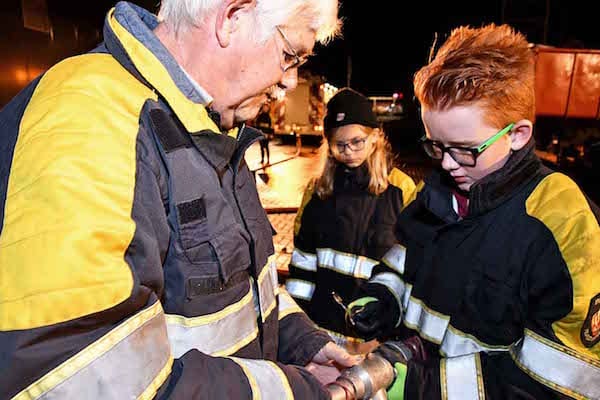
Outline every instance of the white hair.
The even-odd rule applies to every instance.
[[[341,22],[337,17],[338,9],[338,0],[256,0],[255,15],[257,23],[257,33],[260,40],[267,40],[268,37],[278,25],[284,25],[293,19],[299,19],[307,24],[308,28],[315,32],[317,42],[326,43],[340,32]],[[222,0],[162,0],[159,14],[159,18],[177,32],[202,24],[204,18],[217,8]]]

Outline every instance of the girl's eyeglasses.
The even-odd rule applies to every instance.
[[[336,148],[339,153],[344,153],[346,148],[347,148],[351,151],[359,151],[364,149],[367,138],[356,138],[346,142],[336,142],[335,144]]]

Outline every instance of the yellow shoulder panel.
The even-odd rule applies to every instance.
[[[118,21],[114,15],[114,8],[109,12],[107,22],[110,27],[126,50],[128,55],[138,71],[145,77],[167,101],[182,123],[189,132],[197,132],[208,128],[218,133],[219,129],[208,115],[205,107],[188,99],[186,95],[180,91],[164,66],[154,54],[122,25]],[[237,136],[237,129],[228,131],[228,135],[235,137]]]
[[[388,176],[388,180],[390,184],[397,187],[402,190],[403,204],[404,208],[408,203],[410,198],[415,190],[416,186],[412,178],[408,175],[402,171],[396,168],[393,168]]]
[[[307,185],[304,192],[301,202],[300,206],[297,212],[294,223],[294,236],[298,235],[301,226],[301,222],[303,211],[306,206],[311,199],[314,192],[316,182],[312,178]]]
[[[48,71],[40,81],[22,118],[8,182],[4,226],[0,240],[0,330],[28,329],[55,324],[111,308],[129,297],[133,286],[133,276],[124,256],[136,230],[131,216],[136,173],[136,143],[139,115],[144,102],[155,95],[128,73],[109,54],[86,54],[63,61]]]
[[[552,324],[557,337],[568,346],[586,354],[596,357],[600,357],[600,344],[589,348],[583,346],[580,336],[583,324],[589,309],[591,300],[600,293],[600,229],[597,220],[583,194],[576,184],[566,175],[559,173],[553,173],[543,179],[529,197],[526,203],[526,209],[528,214],[542,222],[552,233],[570,273],[573,285],[573,309],[565,318]]]

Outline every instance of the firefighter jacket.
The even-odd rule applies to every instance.
[[[95,51],[60,62],[21,92],[1,112],[0,192],[2,229],[0,239],[0,398],[29,399],[142,399],[159,398],[288,399],[329,398],[315,377],[302,368],[331,339],[315,327],[284,290],[279,288],[273,255],[272,232],[249,169],[244,162],[244,151],[260,136],[255,130],[241,129],[222,135],[208,113],[201,95],[152,32],[158,23],[154,15],[122,1],[107,16],[104,32],[105,42]]]
[[[400,245],[391,265],[396,271],[395,275],[388,272],[380,282],[392,291],[404,313],[402,322],[406,337],[417,334],[424,340],[431,359],[427,363],[409,362],[405,390],[405,399],[549,399],[556,398],[599,399],[600,392],[600,234],[598,209],[567,176],[544,167],[535,154],[532,140],[525,148],[512,154],[505,166],[476,183],[470,190],[467,216],[460,220],[446,172],[435,172],[420,186],[415,200],[405,207],[398,220],[398,234]]]
[[[333,290],[347,303],[355,296],[357,288],[369,279],[374,266],[380,262],[381,258],[396,242],[394,227],[397,216],[407,198],[416,187],[411,177],[397,169],[393,169],[389,177],[390,184],[385,192],[377,196],[368,192],[369,172],[366,164],[351,170],[340,163],[336,169],[334,177],[334,190],[331,196],[322,200],[313,192],[314,182],[308,185],[304,195],[303,206],[298,213],[294,244],[286,287],[289,292],[315,323],[328,331],[341,345],[346,340],[360,342],[346,326],[343,309],[333,300]]]

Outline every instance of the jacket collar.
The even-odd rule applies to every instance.
[[[207,129],[218,132],[219,128],[210,117],[205,107],[211,100],[203,90],[198,90],[153,32],[159,23],[157,17],[142,8],[127,2],[121,1],[107,14],[104,30],[105,44],[116,59],[135,76],[141,76],[147,85],[160,94],[169,105],[187,130],[192,133]],[[124,52],[116,52],[111,49],[118,45]]]
[[[535,178],[542,165],[534,150],[535,146],[533,139],[531,139],[524,148],[512,154],[505,165],[500,169],[492,173],[473,185],[469,193],[470,203],[469,207],[471,212],[482,213],[497,207],[506,201],[528,184]]]
[[[334,187],[334,192],[351,191],[359,189],[362,190],[367,190],[370,178],[368,167],[366,162],[355,168],[348,168],[343,164],[339,163],[336,168],[335,174]]]

